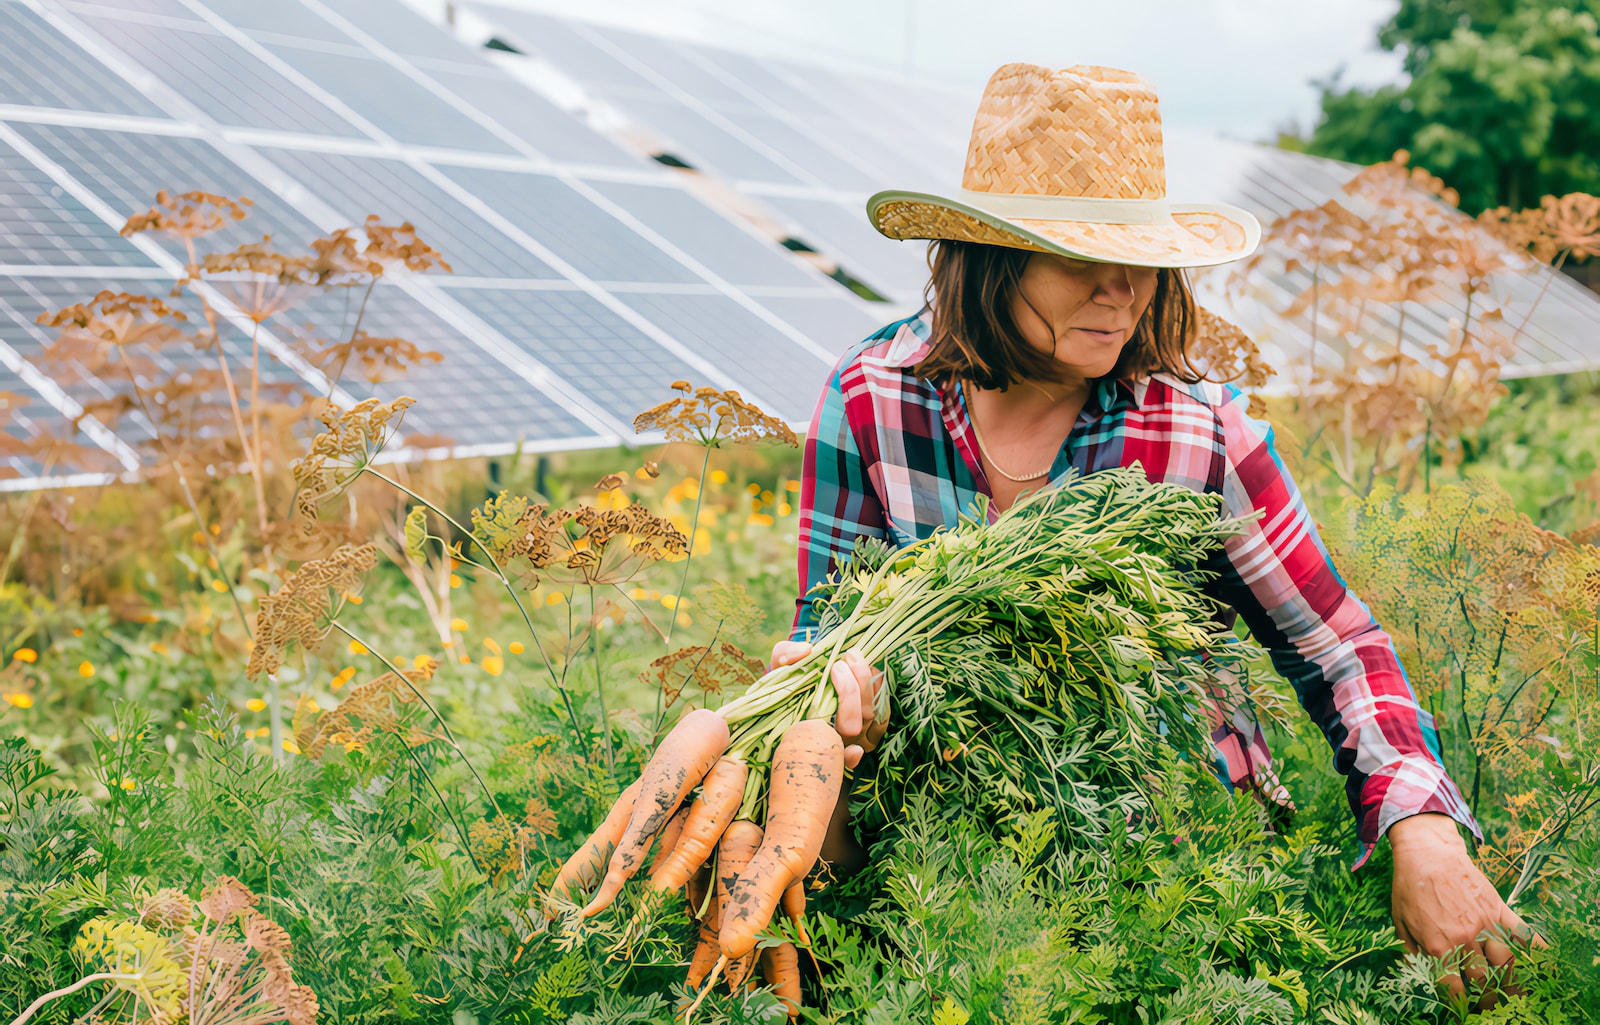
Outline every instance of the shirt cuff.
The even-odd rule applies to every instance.
[[[1360,816],[1360,835],[1363,847],[1361,854],[1351,866],[1351,872],[1361,868],[1367,861],[1378,842],[1394,823],[1412,815],[1423,813],[1442,813],[1468,828],[1479,841],[1483,840],[1482,832],[1455,783],[1441,764],[1426,754],[1405,756],[1368,776],[1364,783]]]

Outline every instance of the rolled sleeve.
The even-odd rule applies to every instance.
[[[1295,483],[1274,449],[1270,424],[1248,416],[1246,397],[1231,386],[1218,410],[1226,452],[1222,491],[1231,516],[1257,515],[1242,534],[1229,539],[1214,567],[1219,575],[1212,586],[1217,598],[1236,608],[1332,746],[1334,769],[1346,777],[1346,792],[1364,850],[1351,869],[1363,866],[1380,838],[1394,822],[1413,814],[1440,811],[1481,837],[1481,831],[1441,759],[1437,731],[1431,715],[1420,707],[1388,635],[1336,571]]]

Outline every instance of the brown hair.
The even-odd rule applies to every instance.
[[[961,241],[937,240],[931,244],[928,258],[931,274],[924,296],[933,306],[930,349],[913,370],[929,380],[967,379],[984,388],[1005,388],[1026,379],[1052,380],[1058,372],[1053,355],[1029,344],[1012,316],[1012,304],[1031,250]],[[1203,376],[1190,360],[1188,350],[1196,333],[1197,309],[1186,279],[1180,269],[1159,269],[1155,293],[1110,376],[1134,377],[1163,372],[1191,384]]]

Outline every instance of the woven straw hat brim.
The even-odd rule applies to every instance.
[[[869,220],[880,233],[895,239],[944,239],[989,244],[1057,254],[1083,260],[1163,268],[1195,268],[1219,265],[1248,256],[1260,242],[1260,222],[1249,212],[1228,204],[1162,204],[1162,215],[1132,223],[1122,223],[1110,217],[1094,220],[1003,217],[968,203],[935,194],[892,190],[873,195],[866,206]],[[1063,207],[1073,206],[1074,200],[1068,198]]]

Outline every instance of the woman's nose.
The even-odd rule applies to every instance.
[[[1135,295],[1129,268],[1125,265],[1117,264],[1102,264],[1098,269],[1098,278],[1095,298],[1108,305],[1125,306],[1131,304]]]

